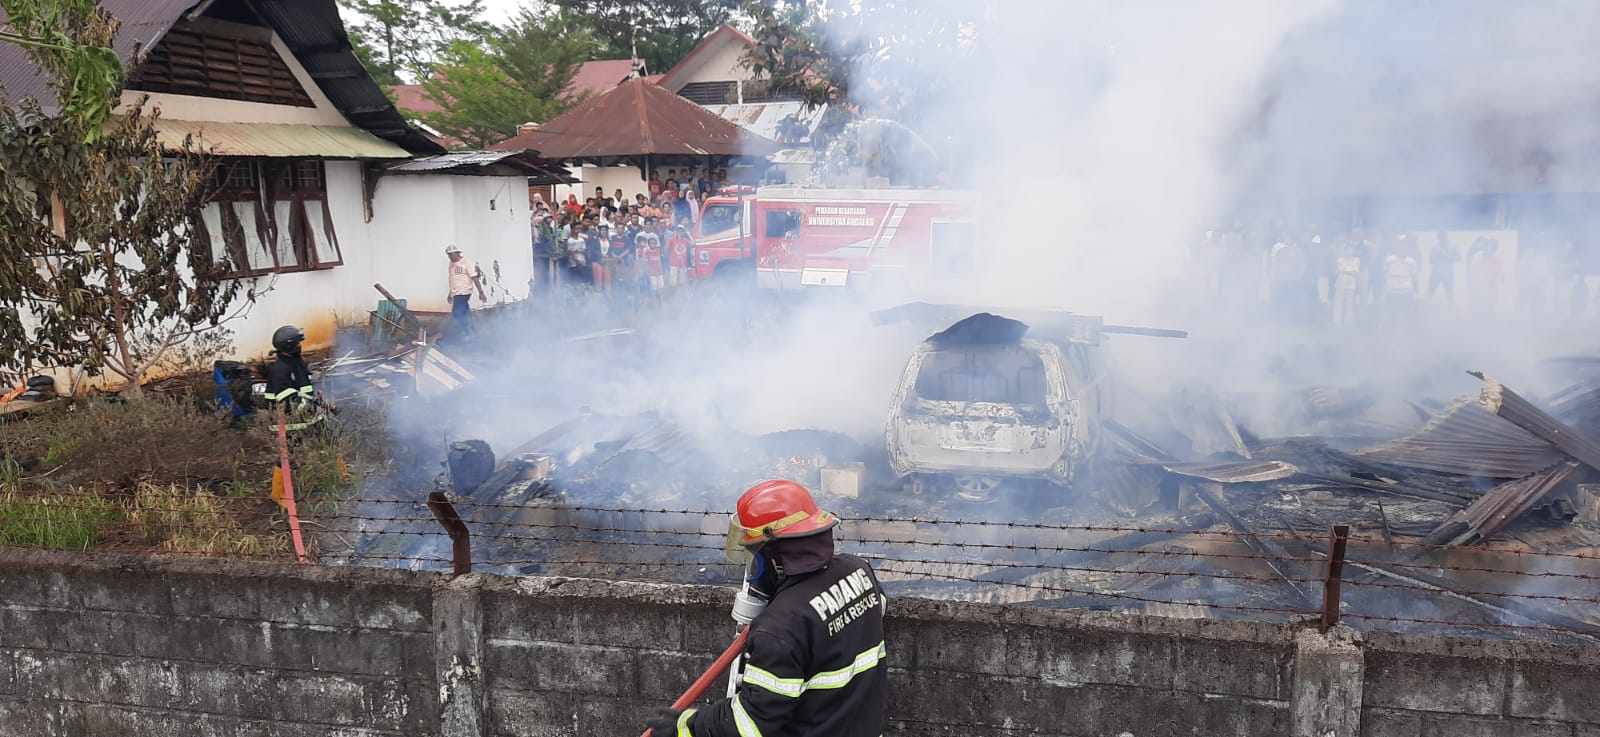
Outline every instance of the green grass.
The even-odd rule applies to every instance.
[[[24,495],[14,492],[0,493],[0,545],[79,550],[89,549],[98,543],[106,526],[119,520],[121,516],[117,503],[107,499],[84,495]]]
[[[191,398],[150,397],[119,404],[84,398],[25,418],[0,420],[0,546],[131,552],[145,551],[192,555],[281,558],[291,555],[283,514],[268,498],[279,455],[276,428],[265,414],[243,425]],[[324,427],[292,439],[291,448],[299,514],[311,525],[317,517],[338,515],[358,493],[366,474],[387,464],[388,449],[382,437],[386,422],[379,408],[348,407]]]

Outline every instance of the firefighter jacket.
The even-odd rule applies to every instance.
[[[744,655],[744,672],[737,694],[698,711],[687,712],[678,720],[677,737],[879,737],[884,729],[887,692],[887,668],[883,626],[886,598],[874,574],[863,560],[850,556],[834,556],[825,569],[785,580],[770,603],[753,622]]]
[[[282,405],[290,418],[289,430],[303,429],[319,422],[322,416],[315,409],[316,396],[309,375],[309,368],[303,359],[298,356],[280,355],[269,367],[265,398],[270,402]]]

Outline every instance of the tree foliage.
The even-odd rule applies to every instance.
[[[0,373],[12,374],[37,368],[82,366],[91,374],[106,372],[127,381],[135,395],[144,372],[175,349],[224,322],[243,285],[222,279],[226,264],[214,263],[208,248],[193,247],[194,217],[201,199],[208,168],[198,157],[173,152],[157,133],[154,113],[135,105],[106,120],[85,107],[50,115],[35,99],[7,100],[0,110],[0,257]],[[58,15],[60,31],[71,43],[51,45],[67,48],[107,42],[103,17]],[[56,49],[24,44],[23,49],[36,64],[52,73],[52,87],[60,100],[70,100],[80,82],[69,75],[73,67],[50,60]]]
[[[733,19],[742,0],[550,0],[551,4],[592,32],[598,44],[591,52],[590,60],[631,58],[635,48],[651,73],[664,73],[685,56],[707,35],[721,25]]]
[[[63,115],[80,119],[85,123],[84,134],[92,139],[100,134],[100,126],[110,115],[124,79],[121,61],[112,46],[118,24],[99,7],[97,0],[0,0],[8,29],[0,28],[0,42],[10,42],[29,50],[29,55],[44,73],[65,82],[57,86],[58,105]]]
[[[442,111],[420,115],[421,121],[443,134],[460,140],[469,147],[481,148],[511,136],[523,122],[543,122],[556,117],[581,100],[567,90],[593,42],[589,34],[575,30],[559,16],[525,9],[505,28],[497,29],[485,45],[460,41],[444,51],[433,75],[422,83],[423,96],[441,106]]]
[[[340,0],[341,5],[355,15],[355,21],[346,24],[357,55],[380,85],[400,84],[407,77],[426,81],[440,59],[456,42],[480,40],[491,32],[492,26],[483,19],[483,0]]]
[[[984,114],[959,104],[959,90],[951,89],[954,81],[972,78],[965,72],[978,52],[985,4],[942,0],[855,0],[845,3],[784,2],[777,0],[753,0],[744,9],[753,21],[756,46],[748,60],[753,71],[768,76],[776,86],[797,91],[810,106],[829,105],[816,139],[825,143],[859,119],[882,119],[905,127],[886,136],[890,159],[926,158],[932,149],[969,148],[973,142],[960,141],[961,131],[970,129],[968,114]],[[906,168],[889,162],[887,168]]]

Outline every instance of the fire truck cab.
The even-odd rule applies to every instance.
[[[972,193],[952,190],[843,189],[772,186],[759,188],[727,188],[705,200],[697,229],[695,277],[754,277],[757,286],[770,289],[825,287],[867,288],[875,279],[895,279],[921,275],[970,273],[976,253],[975,199]]]

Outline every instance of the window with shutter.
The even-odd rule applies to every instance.
[[[205,239],[196,238],[196,245],[207,244],[214,259],[228,261],[230,276],[237,277],[331,268],[343,264],[327,203],[325,171],[321,160],[228,159],[218,166],[210,179],[207,199],[197,215]]]

